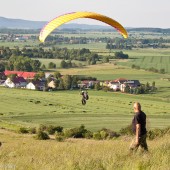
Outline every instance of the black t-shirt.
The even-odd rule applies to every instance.
[[[146,134],[146,114],[144,112],[140,111],[140,112],[135,113],[135,115],[132,121],[132,128],[134,129],[132,129],[135,135],[136,133],[136,124],[140,124],[141,126],[141,131],[139,132],[139,136],[141,136],[145,134]]]

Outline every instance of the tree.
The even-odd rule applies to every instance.
[[[72,88],[76,88],[77,86],[78,77],[76,76],[72,76],[72,80],[71,85]]]
[[[67,62],[66,64],[65,60],[62,60],[60,64],[61,69],[62,68],[66,68],[67,66]]]
[[[109,57],[103,57],[102,62],[104,63],[108,63],[109,61]]]
[[[47,67],[43,64],[41,67],[42,70],[45,70],[46,68]]]
[[[42,72],[38,72],[34,77],[35,81],[36,80],[40,79],[45,78],[45,73],[41,71]]]
[[[147,82],[145,86],[145,93],[148,93],[150,89],[150,84]]]
[[[0,72],[6,71],[5,70],[5,64],[1,63],[0,64]]]
[[[48,68],[51,69],[55,69],[56,68],[56,64],[52,62],[51,61],[48,65]]]
[[[124,93],[130,93],[130,88],[128,84],[127,84],[124,91],[126,92]]]
[[[160,73],[163,74],[165,74],[165,69],[160,69]]]
[[[61,90],[65,89],[64,88],[63,78],[62,80],[60,77],[59,82],[58,89]]]
[[[98,83],[95,83],[94,88],[96,90],[100,90],[100,82],[96,82]]]
[[[41,62],[38,60],[31,60],[30,58],[31,62],[32,70],[35,71],[40,71]]]
[[[61,77],[61,73],[59,71],[55,71],[57,72],[54,72],[54,78],[59,79]]]
[[[39,71],[40,69],[41,64],[39,60],[32,60],[28,57],[20,56],[13,56],[15,55],[11,56],[7,64],[7,69],[11,70],[22,71],[29,71],[27,72],[35,71]]]
[[[121,51],[119,52],[115,52],[115,58],[118,59],[128,59],[129,58],[128,54],[123,54],[123,52]]]
[[[67,75],[63,76],[63,81],[64,89],[67,90],[71,88],[72,79],[70,75]]]

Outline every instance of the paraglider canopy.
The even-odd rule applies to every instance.
[[[42,42],[44,42],[46,38],[50,33],[61,25],[70,21],[73,20],[80,18],[88,18],[98,20],[103,22],[113,27],[118,30],[123,37],[126,38],[128,37],[127,31],[125,29],[121,24],[111,18],[108,17],[97,13],[91,12],[72,12],[74,13],[70,13],[62,15],[52,20],[48,23],[44,27],[41,31],[39,36],[39,40]]]

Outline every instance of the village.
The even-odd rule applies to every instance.
[[[57,78],[52,74],[48,72],[44,73],[44,76],[40,78],[40,77],[36,78],[37,73],[36,72],[32,72],[14,71],[5,70],[4,72],[0,72],[0,86],[2,86],[8,88],[18,88],[34,90],[45,91],[52,91],[60,89],[61,90],[83,89],[94,89],[98,90],[103,89],[107,89],[107,91],[117,91],[130,93],[134,93],[136,89],[141,89],[144,85],[139,82],[141,81],[137,80],[129,80],[124,78],[120,78],[113,80],[107,80],[103,81],[97,80],[93,78],[89,79],[85,79],[85,77],[80,79],[74,76],[75,77],[71,79],[75,79],[74,83],[70,82],[71,81],[67,80],[64,81],[68,84],[66,89],[64,85],[61,85],[61,83],[64,83],[63,80],[65,76],[63,76],[59,74],[60,78]],[[154,87],[155,89],[155,84],[152,84],[152,88]],[[150,89],[151,89],[151,87],[148,85]],[[68,76],[70,75],[65,75]]]

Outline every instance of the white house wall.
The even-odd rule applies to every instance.
[[[34,84],[32,83],[30,83],[26,85],[27,90],[28,89],[35,90],[36,88]]]

